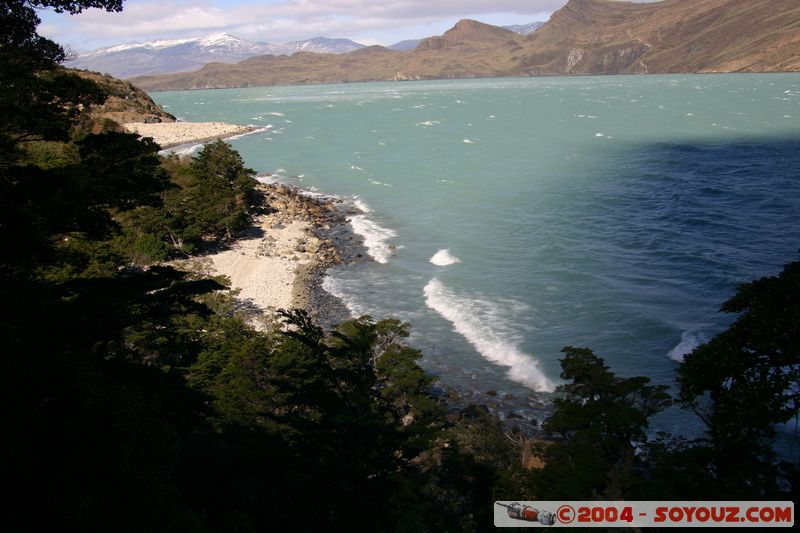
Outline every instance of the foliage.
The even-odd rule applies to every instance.
[[[776,435],[776,426],[798,418],[800,392],[800,262],[792,262],[777,276],[763,278],[740,286],[735,296],[722,305],[722,312],[741,313],[729,328],[686,356],[678,372],[681,401],[699,413],[708,425],[708,443],[712,449],[714,471],[722,487],[736,495],[744,490],[766,496],[778,492],[779,471],[787,466],[777,464],[773,448]]]
[[[231,241],[237,233],[249,227],[252,206],[260,202],[253,171],[244,167],[241,157],[226,142],[218,141],[206,145],[197,155],[188,161],[174,156],[161,160],[162,168],[169,176],[169,186],[161,190],[158,205],[138,205],[136,209],[125,213],[117,213],[117,221],[122,225],[124,234],[116,246],[123,254],[133,250],[127,257],[136,264],[145,264],[152,261],[199,251],[211,244]]]
[[[545,449],[545,465],[539,475],[540,493],[547,491],[548,498],[602,498],[617,499],[625,497],[635,475],[637,446],[643,446],[647,440],[646,430],[649,417],[667,407],[671,402],[665,386],[651,386],[647,377],[620,378],[614,375],[600,358],[589,349],[566,347],[562,351],[566,355],[561,361],[563,371],[561,377],[572,381],[559,387],[559,395],[554,401],[555,410],[544,426],[545,431],[561,438]]]

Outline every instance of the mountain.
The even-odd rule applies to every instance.
[[[544,25],[546,22],[533,22],[528,24],[520,25],[502,26],[502,28],[526,36],[532,33]],[[418,44],[424,39],[414,39],[410,40],[404,40],[388,46],[388,49],[396,51],[407,51],[412,50],[418,46]]]
[[[517,57],[520,75],[698,72],[740,72],[793,71],[800,70],[800,3],[796,0],[667,0],[644,4],[603,0],[570,0],[566,6],[552,15],[548,23],[529,37],[525,47]]]
[[[390,80],[408,80],[514,76],[613,74],[688,72],[755,72],[800,71],[800,3],[796,0],[665,0],[655,3],[636,3],[611,0],[570,0],[565,7],[558,11],[538,30],[527,37],[506,29],[464,19],[443,35],[421,40],[413,50],[397,51],[382,47],[369,47],[341,55],[298,53],[290,57],[258,56],[234,65],[212,64],[196,71],[172,75],[140,77],[132,81],[146,90],[158,90]]]
[[[517,25],[503,26],[503,28],[525,36],[529,35],[537,30],[543,26],[546,23],[538,21],[527,24],[521,25]]]
[[[312,39],[303,41],[295,41],[279,44],[266,45],[270,50],[268,53],[275,55],[291,55],[299,51],[315,52],[320,53],[348,53],[365,47],[365,45],[343,38],[335,38],[317,37]]]
[[[411,40],[404,40],[393,44],[386,47],[390,50],[402,52],[412,50],[424,39],[413,39]]]
[[[336,55],[299,52],[290,57],[270,55],[257,56],[234,65],[210,64],[196,71],[167,75],[138,77],[131,81],[148,90],[161,90],[320,83],[350,82],[372,80],[402,80],[502,76],[513,75],[510,58],[513,51],[524,45],[525,37],[505,29],[470,20],[462,20],[444,35],[423,39],[414,50],[399,52],[380,46],[370,46],[349,53]]]
[[[101,49],[82,54],[75,60],[65,64],[69,67],[109,73],[117,77],[126,78],[149,74],[187,71],[197,69],[209,63],[236,63],[254,56],[265,54],[290,55],[299,51],[309,51],[321,53],[343,53],[363,48],[361,44],[345,39],[334,39],[319,37],[304,41],[297,41],[281,44],[260,43],[243,40],[225,33],[198,38],[153,41],[142,43],[129,43]]]

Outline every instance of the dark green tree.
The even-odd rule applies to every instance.
[[[215,236],[231,240],[234,232],[244,229],[249,221],[248,208],[255,200],[255,172],[245,167],[241,156],[222,140],[207,144],[193,159],[190,167],[196,180],[188,187],[190,215],[195,225],[205,228]]]
[[[778,276],[762,278],[740,286],[735,296],[722,305],[722,312],[738,313],[738,317],[730,327],[686,356],[678,371],[681,402],[696,412],[707,424],[707,442],[711,449],[709,467],[723,495],[741,498],[774,496],[780,493],[780,480],[792,476],[797,467],[778,462],[774,448],[777,426],[798,419],[800,391],[800,261],[787,264]]]
[[[535,491],[536,497],[545,499],[574,498],[601,498],[620,499],[626,497],[629,489],[638,483],[638,470],[637,447],[645,448],[647,441],[648,418],[669,406],[671,402],[665,386],[650,385],[647,377],[620,378],[616,376],[603,361],[590,350],[584,348],[564,347],[561,378],[571,382],[559,387],[554,402],[555,410],[544,425],[545,431],[558,438],[544,450],[544,468],[537,474]]]

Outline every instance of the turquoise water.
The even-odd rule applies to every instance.
[[[680,356],[723,329],[731,320],[717,311],[739,283],[780,271],[782,265],[797,258],[800,245],[800,75],[796,74],[548,78],[357,84],[154,93],[155,100],[183,120],[213,120],[260,125],[266,130],[230,141],[252,169],[275,173],[282,181],[341,196],[364,211],[351,219],[355,230],[364,236],[373,262],[333,268],[323,286],[345,302],[352,313],[399,317],[414,324],[413,343],[425,352],[424,365],[446,384],[481,400],[489,390],[515,397],[510,408],[534,415],[558,382],[560,349],[566,345],[592,347],[620,375],[648,375],[657,383],[672,384]],[[673,429],[686,421],[679,415],[662,417],[663,429]]]

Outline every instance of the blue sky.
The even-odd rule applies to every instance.
[[[498,25],[520,24],[547,19],[551,13],[566,4],[565,0],[233,0],[126,0],[123,13],[107,13],[93,8],[76,17],[43,10],[38,13],[43,22],[38,29],[41,34],[81,52],[125,42],[192,37],[223,32],[251,40],[275,43],[306,39],[318,36],[349,38],[364,44],[390,44],[402,40],[441,34],[463,18],[471,18]]]

